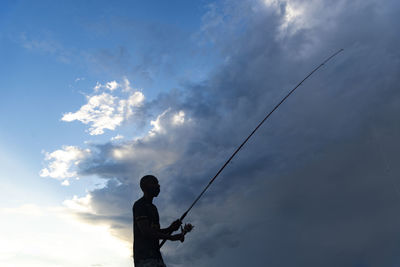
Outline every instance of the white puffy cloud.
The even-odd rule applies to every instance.
[[[115,91],[117,89],[122,88],[120,89],[124,92],[127,92],[133,90],[133,89],[129,80],[125,77],[123,77],[122,82],[123,83],[118,83],[118,82],[114,80],[106,83],[104,84],[99,83],[101,82],[97,82],[94,88],[93,88],[95,92],[96,92],[102,89],[111,91]]]
[[[103,87],[101,83],[97,82],[94,88],[92,89],[96,92],[97,92]]]
[[[80,110],[74,113],[69,112],[69,113],[63,115],[62,120],[69,122],[76,120],[80,121],[85,124],[90,124],[92,125],[89,129],[91,135],[96,135],[103,134],[105,129],[114,130],[116,126],[120,125],[123,120],[123,115],[115,112],[116,101],[116,97],[106,93],[101,94],[92,96],[87,98],[88,103],[81,107]]]
[[[63,115],[62,120],[67,122],[71,122],[77,120],[85,124],[90,124],[89,133],[91,135],[99,135],[103,134],[105,129],[114,130],[125,120],[131,117],[134,113],[134,108],[141,106],[144,100],[144,96],[142,92],[137,91],[130,94],[125,98],[124,98],[104,92],[90,96],[87,96],[87,104],[83,105],[77,112],[70,112]],[[121,86],[116,81],[112,81],[103,86],[98,82],[94,88],[94,91],[98,93],[101,88],[106,88],[112,92]],[[129,82],[126,78],[124,81],[124,88],[129,87]]]
[[[114,81],[109,82],[106,84],[106,88],[111,91],[113,91],[117,89],[120,85],[114,80]]]
[[[128,119],[130,117],[134,114],[133,108],[136,107],[141,106],[145,98],[143,93],[142,93],[138,91],[133,93],[126,99],[121,99],[118,104],[117,110],[119,114],[123,114],[124,118],[124,119]]]
[[[122,90],[126,92],[131,91],[132,89],[130,85],[130,81],[125,77],[123,79]]]
[[[40,172],[40,176],[45,177],[49,177],[59,179],[69,178],[77,176],[76,168],[80,161],[87,157],[92,152],[88,149],[82,149],[78,147],[74,146],[63,146],[62,149],[57,150],[51,153],[45,152],[45,160],[50,162],[47,168],[43,168]],[[67,185],[64,180],[63,184]]]
[[[150,121],[150,124],[154,127],[149,131],[149,135],[152,136],[158,133],[159,134],[165,133],[165,130],[162,124],[163,120],[166,116],[167,114],[170,110],[170,108],[164,111],[159,115],[157,117],[155,120]]]
[[[184,110],[174,111],[170,108],[168,108],[160,114],[159,114],[155,120],[151,120],[150,123],[153,127],[149,132],[149,136],[153,136],[157,134],[164,134],[166,133],[168,128],[175,127],[184,124],[185,120],[185,114]]]
[[[182,110],[181,110],[174,115],[173,116],[172,120],[173,124],[178,125],[183,124],[185,121],[185,112]]]
[[[118,135],[115,136],[111,138],[111,141],[114,141],[121,140],[125,137],[123,136],[118,134]]]

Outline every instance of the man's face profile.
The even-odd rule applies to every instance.
[[[153,176],[149,176],[145,178],[142,179],[144,179],[142,182],[142,190],[151,196],[156,197],[159,195],[160,191],[160,186],[157,178]]]

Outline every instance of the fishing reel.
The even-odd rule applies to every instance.
[[[186,224],[182,227],[181,225],[180,227],[181,229],[181,233],[184,235],[186,235],[186,233],[191,232],[193,230],[194,226],[192,224],[188,223]]]

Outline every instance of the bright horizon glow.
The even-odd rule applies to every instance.
[[[0,221],[0,234],[2,237],[0,241],[0,260],[3,266],[30,266],[53,267],[55,266],[66,267],[74,266],[79,267],[96,266],[96,264],[119,267],[122,266],[129,266],[131,263],[130,257],[131,253],[130,244],[122,241],[111,235],[107,226],[99,226],[87,224],[76,219],[63,207],[43,207],[33,204],[25,204],[15,208],[4,208],[0,209],[0,216],[8,218]]]

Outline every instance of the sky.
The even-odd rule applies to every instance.
[[[0,134],[0,265],[8,267],[31,266],[51,267],[76,266],[132,266],[132,203],[142,196],[138,184],[142,175],[153,174],[159,178],[161,193],[154,201],[160,213],[161,225],[165,227],[182,214],[249,133],[280,100],[315,67],[339,49],[345,49],[299,87],[256,133],[231,162],[185,219],[195,225],[194,231],[188,234],[184,243],[167,242],[161,251],[168,267],[261,266],[307,266],[392,267],[400,265],[400,188],[398,159],[400,126],[398,115],[400,111],[400,36],[398,32],[400,2],[393,0],[376,1],[372,0],[294,0],[106,1],[44,1],[2,1],[0,11],[0,123],[2,127]]]

